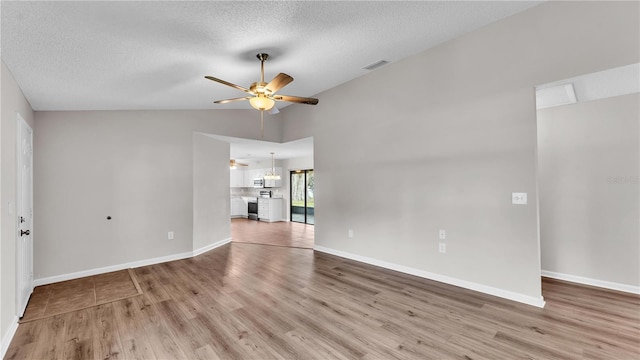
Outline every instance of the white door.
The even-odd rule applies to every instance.
[[[33,174],[32,170],[33,158],[33,131],[23,118],[18,113],[17,126],[17,134],[18,138],[17,151],[17,177],[16,181],[17,189],[16,210],[18,226],[16,231],[17,241],[17,309],[19,318],[23,315],[30,296],[33,290],[33,199],[32,195],[33,191]]]

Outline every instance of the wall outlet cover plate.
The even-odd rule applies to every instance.
[[[512,204],[518,204],[523,205],[527,204],[527,193],[514,193],[516,192],[512,193]]]

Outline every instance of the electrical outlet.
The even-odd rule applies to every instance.
[[[439,243],[439,252],[442,253],[446,253],[446,243]]]
[[[446,239],[446,231],[442,229],[440,229],[439,232],[439,239],[443,240]]]
[[[353,238],[354,237],[354,233],[352,229],[349,229],[348,232],[348,236],[349,238]]]
[[[527,203],[527,193],[512,193],[512,204],[526,205]]]
[[[169,240],[173,240],[174,238],[174,233],[173,231],[169,231],[167,234],[167,239]]]

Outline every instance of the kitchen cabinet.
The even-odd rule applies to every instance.
[[[257,178],[264,178],[266,172],[270,170],[270,168],[265,168],[261,169],[239,170],[241,169],[230,170],[230,187],[234,188],[243,187],[253,187],[254,185],[253,180]],[[283,183],[283,173],[281,167],[276,167],[275,170],[278,175],[282,178],[279,180],[271,180],[265,181],[265,187],[270,188],[274,188],[281,187]]]
[[[253,169],[252,172],[252,178],[262,178],[264,177],[265,169]]]
[[[245,219],[248,215],[248,207],[246,202],[240,197],[232,197],[231,200],[231,207],[230,216],[233,217],[245,217]]]
[[[230,187],[245,187],[245,175],[246,171],[235,169],[236,170],[232,170],[234,169],[230,170]]]
[[[283,198],[258,198],[258,218],[260,221],[271,222],[282,221],[282,206]]]
[[[245,171],[244,172],[244,187],[252,187],[254,186],[253,179],[254,179],[253,175],[252,170],[247,170]]]

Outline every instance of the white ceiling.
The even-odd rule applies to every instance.
[[[258,52],[268,52],[272,58],[265,64],[267,81],[281,71],[297,79],[279,92],[288,95],[311,96],[367,73],[362,68],[380,60],[394,62],[536,5],[541,2],[505,1],[488,2],[482,1],[414,1],[410,2],[326,1],[227,2],[83,1],[66,2],[54,1],[1,1],[1,56],[35,110],[200,109],[249,108],[245,101],[217,106],[212,100],[243,96],[242,92],[202,78],[211,75],[245,87],[259,79],[259,63],[255,56]]]

